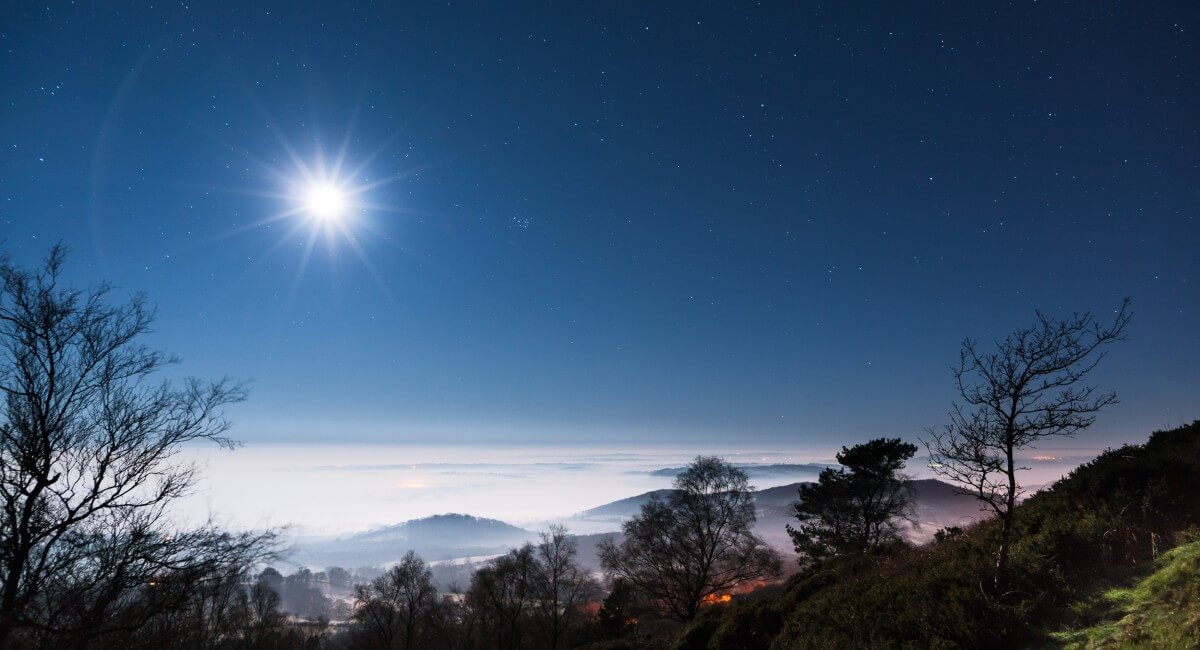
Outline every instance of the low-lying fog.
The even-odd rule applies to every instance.
[[[201,478],[195,494],[184,503],[180,513],[192,520],[212,516],[221,524],[239,528],[289,525],[293,535],[338,535],[397,523],[430,515],[453,512],[497,519],[530,529],[571,514],[648,491],[671,486],[671,468],[681,467],[697,454],[718,455],[748,468],[753,486],[764,488],[815,479],[819,466],[833,462],[834,450],[737,449],[693,448],[515,447],[371,445],[248,444],[232,452],[199,448],[187,450],[201,465]],[[1027,485],[1051,482],[1094,455],[1093,449],[1041,449],[1028,460]],[[910,463],[910,473],[922,478],[930,475],[919,456]],[[574,530],[578,533],[602,532],[598,530]]]

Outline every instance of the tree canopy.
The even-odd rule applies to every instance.
[[[912,506],[912,497],[902,472],[906,462],[918,451],[916,446],[896,438],[881,438],[842,449],[836,456],[841,467],[823,469],[817,482],[802,485],[799,490],[799,501],[793,506],[799,525],[786,527],[803,562],[819,561],[835,555],[865,552],[898,538],[899,523],[909,516]]]
[[[246,389],[236,382],[187,380],[179,386],[156,378],[175,358],[141,343],[154,321],[154,310],[140,294],[123,303],[113,300],[108,285],[76,290],[61,280],[66,249],[54,246],[40,268],[27,270],[0,256],[0,631],[0,646],[29,634],[47,644],[81,643],[141,624],[160,613],[187,607],[198,586],[226,580],[270,552],[272,534],[232,534],[210,526],[183,529],[170,523],[170,506],[193,486],[196,468],[178,457],[182,445],[203,441],[231,448],[224,408],[245,399]]]
[[[605,571],[627,581],[664,615],[679,620],[693,620],[708,599],[725,594],[741,585],[775,577],[781,572],[779,556],[768,544],[751,531],[757,516],[751,487],[744,471],[716,457],[697,457],[674,481],[674,489],[666,500],[654,498],[643,506],[640,512],[623,525],[624,538],[619,544],[610,539],[600,544],[600,558]]]
[[[989,349],[968,338],[961,343],[959,364],[953,373],[961,401],[951,410],[949,423],[942,430],[930,429],[927,443],[933,471],[969,490],[1000,518],[1002,531],[994,573],[995,588],[1002,589],[1010,552],[1014,509],[1024,490],[1018,480],[1018,453],[1049,437],[1070,437],[1092,425],[1099,410],[1118,401],[1116,395],[1085,384],[1106,354],[1108,346],[1123,339],[1131,319],[1130,302],[1127,298],[1116,312],[1110,324],[1104,324],[1089,312],[1059,319],[1037,312],[1034,324],[1014,331]]]

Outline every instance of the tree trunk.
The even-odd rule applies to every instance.
[[[20,608],[18,604],[20,582],[23,576],[23,568],[28,554],[22,549],[11,556],[5,571],[5,582],[3,592],[0,596],[0,649],[6,648],[12,634],[15,630]]]
[[[14,628],[13,620],[10,617],[6,616],[0,619],[0,648],[5,648]]]
[[[1002,523],[1002,536],[995,567],[994,584],[997,593],[1002,595],[1004,590],[1009,556],[1009,551],[1011,535],[1011,525],[1012,513],[1010,509],[1003,518]]]
[[[1001,542],[997,557],[994,579],[994,585],[998,595],[1003,596],[1008,568],[1017,485],[1015,471],[1014,446],[1011,441],[1011,433],[1006,451],[1007,459],[1006,471],[1008,483],[1002,519],[1002,531]]]

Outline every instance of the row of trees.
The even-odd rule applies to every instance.
[[[1015,505],[1021,494],[1018,454],[1050,436],[1071,436],[1091,425],[1100,409],[1116,401],[1116,396],[1082,384],[1103,358],[1107,345],[1123,339],[1130,317],[1128,299],[1107,325],[1087,313],[1059,321],[1038,313],[1036,325],[1018,330],[985,352],[974,340],[965,339],[954,379],[964,404],[955,405],[946,428],[930,431],[926,444],[931,469],[979,499],[1000,521],[1000,533],[992,582],[995,596],[1003,599]],[[653,498],[624,525],[621,540],[610,538],[600,544],[600,562],[615,584],[600,618],[613,622],[613,615],[635,602],[646,611],[678,621],[691,621],[708,603],[781,574],[779,554],[753,532],[757,512],[746,472],[718,458],[700,456],[680,474],[666,499]],[[903,469],[919,448],[896,438],[882,438],[842,449],[836,456],[840,467],[823,469],[817,482],[801,486],[794,508],[797,525],[787,527],[802,564],[810,565],[841,556],[867,553],[903,541],[903,526],[914,523],[911,484]],[[551,563],[545,549],[559,548],[566,536],[560,529],[543,541],[540,561],[529,547],[516,551],[477,573],[467,600],[479,612],[491,612],[480,620],[502,647],[523,647],[519,622],[529,610],[527,578]],[[596,587],[568,561],[572,575],[583,581],[567,600],[544,590],[535,610],[547,615],[571,613]],[[559,647],[561,637],[554,633],[548,647]],[[562,630],[557,619],[548,629]]]
[[[600,597],[599,583],[576,561],[577,545],[561,526],[544,533],[538,545],[527,544],[502,556],[476,571],[465,594],[440,595],[434,585],[432,572],[412,551],[382,576],[356,588],[351,642],[354,647],[387,649],[400,648],[446,647],[551,648],[572,647],[589,621],[585,608]]]
[[[0,257],[0,389],[0,518],[0,647],[102,647],[108,645],[187,645],[214,647],[298,642],[283,610],[320,619],[334,608],[306,570],[287,577],[266,570],[252,581],[250,572],[278,555],[274,532],[233,534],[210,525],[184,529],[173,523],[169,506],[193,487],[197,468],[179,458],[183,445],[205,441],[232,448],[224,408],[245,399],[245,387],[235,382],[186,380],[180,386],[157,378],[176,358],[143,345],[155,313],[141,294],[114,306],[107,284],[79,291],[60,282],[66,250],[55,246],[40,268],[29,270]],[[551,529],[538,544],[517,549],[477,571],[457,610],[442,608],[425,566],[413,555],[356,591],[353,636],[383,647],[420,647],[440,620],[454,620],[460,637],[486,639],[483,645],[560,647],[577,631],[585,605],[598,599],[599,585],[577,562],[575,541],[562,529]],[[677,491],[666,501],[654,501],[626,526],[625,541],[602,548],[604,566],[643,596],[651,609],[681,620],[693,618],[705,599],[743,583],[779,574],[779,556],[751,532],[755,514],[745,474],[717,459],[700,459],[676,480]]]
[[[281,608],[294,615],[310,620],[334,619],[341,620],[349,617],[350,610],[344,599],[339,597],[351,593],[356,582],[365,580],[364,576],[356,576],[341,567],[332,567],[324,572],[315,572],[303,567],[286,577],[271,566],[258,573],[257,582],[279,594]]]
[[[272,532],[234,534],[209,525],[184,528],[172,523],[168,507],[193,486],[196,469],[178,458],[182,445],[204,441],[231,448],[224,408],[245,399],[245,387],[229,380],[172,384],[155,377],[176,359],[140,343],[155,315],[141,295],[114,307],[106,285],[78,291],[59,282],[65,252],[56,246],[40,269],[28,270],[0,257],[0,622],[0,647],[93,647],[187,643],[199,647],[266,647],[323,643],[312,627],[289,623],[282,610],[320,617],[332,607],[309,575],[249,577],[251,570],[278,555]],[[1122,339],[1130,319],[1127,300],[1108,325],[1087,314],[1059,321],[1039,314],[1036,325],[1014,332],[989,351],[966,339],[955,376],[960,398],[945,429],[930,431],[927,443],[933,471],[965,487],[995,513],[1002,526],[992,584],[1003,597],[1016,501],[1021,497],[1019,453],[1049,436],[1070,436],[1091,425],[1097,412],[1116,398],[1085,384],[1109,344]],[[717,458],[700,457],[678,476],[667,499],[653,499],[623,527],[623,537],[600,545],[601,566],[615,581],[599,620],[616,629],[626,625],[633,609],[680,621],[692,621],[706,604],[781,574],[781,558],[754,532],[755,507],[746,473]],[[434,638],[459,647],[563,647],[580,634],[587,604],[596,601],[599,585],[577,563],[575,542],[563,529],[551,529],[539,543],[514,550],[477,571],[461,600],[438,597],[426,566],[412,554],[386,574],[356,589],[351,640],[367,647],[422,647]],[[805,564],[870,551],[897,540],[912,503],[902,470],[917,448],[898,439],[878,439],[840,451],[840,468],[824,470],[817,483],[802,487],[789,532]]]
[[[624,534],[619,542],[611,538],[601,543],[599,557],[605,572],[615,579],[602,607],[595,608],[603,591],[594,576],[578,563],[576,540],[560,527],[552,527],[537,544],[515,549],[477,570],[461,599],[438,598],[429,569],[411,552],[383,576],[357,589],[354,634],[366,647],[395,648],[423,647],[433,636],[460,647],[551,648],[570,647],[581,639],[620,635],[644,615],[689,622],[715,598],[778,576],[782,568],[778,553],[751,531],[757,515],[746,472],[717,458],[697,458],[676,479],[668,499],[653,498],[623,528]]]

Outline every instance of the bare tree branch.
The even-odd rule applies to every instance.
[[[1101,393],[1096,386],[1081,385],[1105,356],[1105,347],[1123,339],[1132,316],[1129,299],[1125,299],[1110,324],[1101,323],[1090,312],[1059,320],[1037,311],[1035,323],[995,342],[993,351],[984,351],[970,338],[962,342],[959,365],[953,369],[956,386],[963,404],[954,404],[947,426],[939,430],[930,429],[924,442],[929,452],[933,472],[968,489],[1002,521],[1002,535],[994,578],[997,588],[1001,588],[1008,561],[1014,507],[1025,491],[1017,480],[1018,453],[1051,436],[1072,436],[1092,425],[1099,410],[1118,401],[1114,392]]]
[[[154,311],[140,294],[122,305],[110,304],[107,284],[81,291],[62,286],[61,275],[66,250],[56,245],[39,270],[28,270],[0,257],[0,495],[0,646],[20,631],[81,637],[86,629],[96,634],[130,626],[129,606],[147,616],[178,600],[166,599],[162,588],[152,602],[140,596],[151,578],[158,585],[195,585],[271,553],[273,534],[228,534],[210,526],[192,530],[172,529],[167,506],[190,490],[197,470],[178,458],[182,445],[203,440],[231,448],[224,408],[246,398],[246,386],[226,379],[207,384],[193,379],[176,386],[153,377],[176,358],[138,343],[153,323]]]

